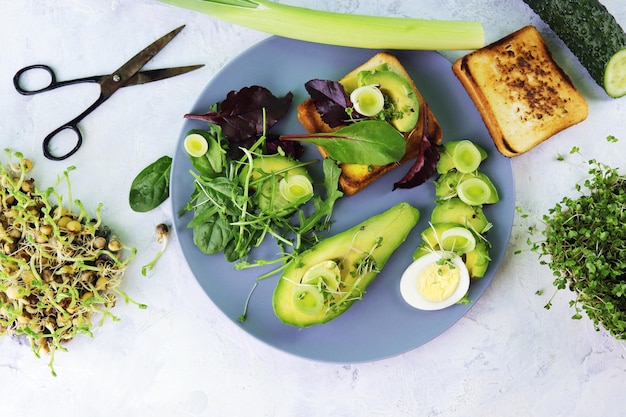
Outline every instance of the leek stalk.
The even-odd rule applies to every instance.
[[[337,13],[281,4],[266,0],[159,0],[164,3],[200,12],[224,21],[274,35],[316,43],[363,48],[409,50],[466,50],[477,49],[484,46],[485,39],[484,30],[481,23],[468,21],[434,20],[415,18],[403,18]]]

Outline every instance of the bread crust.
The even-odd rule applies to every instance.
[[[506,156],[511,157],[523,154],[559,132],[586,119],[588,112],[587,102],[575,87],[569,77],[556,62],[538,30],[534,26],[528,25],[495,42],[462,57],[453,63],[453,71],[464,87],[477,108],[499,152]]]
[[[375,181],[386,173],[417,157],[422,139],[424,116],[428,118],[427,133],[428,138],[439,144],[442,139],[442,130],[435,116],[426,105],[426,115],[423,110],[425,101],[411,77],[395,56],[386,52],[379,52],[367,61],[344,76],[339,82],[343,84],[347,91],[350,91],[351,85],[359,72],[377,67],[384,63],[393,71],[401,75],[409,81],[420,105],[420,113],[419,118],[414,129],[404,134],[407,145],[405,155],[397,162],[382,166],[374,166],[340,163],[340,167],[342,171],[339,180],[339,184],[345,195],[353,195]],[[318,112],[312,99],[308,99],[298,105],[297,111],[298,119],[308,133],[326,133],[334,131],[342,127],[340,126],[332,128],[325,123]],[[316,146],[322,157],[329,157],[322,147]]]

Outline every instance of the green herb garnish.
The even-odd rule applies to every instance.
[[[626,339],[626,259],[623,254],[626,249],[626,176],[620,174],[617,169],[592,159],[587,161],[589,177],[575,186],[580,195],[574,198],[565,197],[558,203],[542,218],[545,228],[541,233],[545,239],[539,242],[527,241],[532,250],[539,255],[540,261],[543,265],[548,265],[555,277],[553,284],[557,290],[571,289],[577,297],[569,303],[576,310],[573,319],[581,319],[583,310],[593,322],[598,331],[601,326],[618,339]],[[545,305],[550,309],[554,296]],[[607,139],[612,142],[617,141],[613,135]],[[574,148],[571,153],[578,153],[578,149]]]

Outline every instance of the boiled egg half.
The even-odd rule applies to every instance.
[[[438,310],[446,308],[460,301],[466,294],[469,288],[470,282],[469,272],[461,257],[452,252],[444,251],[434,251],[415,260],[404,272],[401,278],[400,285],[401,295],[408,304],[418,309],[425,310]]]

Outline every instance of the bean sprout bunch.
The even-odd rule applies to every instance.
[[[54,376],[53,362],[55,349],[67,350],[63,345],[79,334],[92,335],[93,323],[98,316],[98,327],[108,318],[119,320],[111,311],[119,295],[127,301],[133,301],[119,288],[128,262],[135,256],[136,250],[126,246],[101,222],[101,204],[96,208],[95,217],[90,217],[79,199],[72,202],[69,174],[73,167],[68,168],[55,186],[42,191],[36,188],[33,179],[27,176],[33,164],[20,153],[6,150],[9,160],[8,164],[0,166],[0,334],[27,338],[35,355],[50,354],[49,365]],[[64,206],[63,197],[55,190],[62,182],[66,183],[69,196],[68,205]]]

